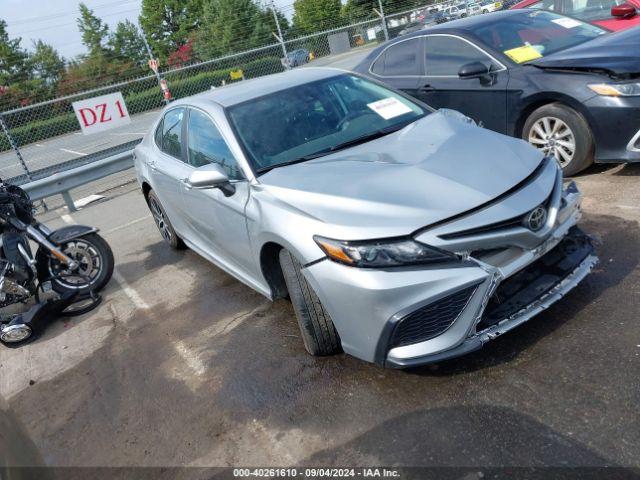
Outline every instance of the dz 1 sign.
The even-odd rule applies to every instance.
[[[101,96],[75,102],[72,105],[77,118],[80,124],[83,134],[92,134],[128,124],[131,122],[121,91],[110,94]]]

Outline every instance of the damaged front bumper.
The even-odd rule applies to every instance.
[[[324,259],[301,270],[329,313],[340,336],[344,351],[361,359],[389,367],[403,368],[430,363],[466,354],[530,319],[564,296],[588,274],[597,262],[590,240],[575,227],[581,217],[580,205],[582,196],[573,182],[564,188],[561,173],[555,162],[545,165],[537,179],[502,201],[472,215],[420,233],[415,240],[460,254],[464,258],[457,264],[412,267],[393,269],[358,269]],[[491,224],[492,218],[499,220],[506,208],[526,216],[526,205],[541,205],[547,206],[548,219],[542,228],[534,232],[519,223],[488,229],[475,227]],[[536,284],[537,291],[518,288],[518,280],[524,285]]]
[[[548,308],[579,284],[591,271],[598,262],[591,240],[575,226],[567,236],[548,250],[534,262],[510,278],[503,279],[499,271],[494,269],[489,288],[485,290],[481,304],[475,320],[475,327],[465,340],[455,347],[438,353],[415,357],[405,358],[395,356],[392,349],[388,356],[384,365],[399,368],[403,368],[436,362],[466,354],[479,349],[486,343],[517,327]]]

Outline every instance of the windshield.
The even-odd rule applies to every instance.
[[[345,74],[283,90],[227,108],[228,117],[258,174],[275,167],[309,159],[360,143],[393,132],[422,117],[427,113],[423,108],[386,88],[350,74]]]
[[[473,33],[488,45],[510,57],[515,63],[525,63],[586,42],[606,33],[605,30],[585,22],[546,11],[532,10],[525,14],[503,17],[494,22],[473,28]]]

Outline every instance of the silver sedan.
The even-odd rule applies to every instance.
[[[287,297],[291,299],[306,349],[315,356],[344,352],[384,366],[408,367],[462,355],[525,322],[567,293],[589,273],[597,261],[588,236],[578,229],[581,196],[573,183],[565,186],[557,163],[523,141],[479,128],[458,112],[433,109],[377,82],[340,70],[307,68],[239,83],[169,104],[135,152],[138,179],[162,236],[173,248],[187,246],[270,299]]]

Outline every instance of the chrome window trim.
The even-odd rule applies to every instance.
[[[485,50],[469,40],[458,35],[448,34],[431,33],[431,34],[420,35],[402,40],[392,44],[383,49],[375,59],[371,63],[369,69],[370,74],[378,78],[456,78],[460,78],[456,75],[426,75],[427,61],[424,62],[424,66],[425,70],[423,75],[378,75],[371,70],[373,66],[383,54],[390,48],[402,42],[419,38],[426,41],[426,38],[435,36],[456,38],[465,42],[475,48],[488,57],[501,67],[497,70],[490,73],[497,73],[509,70],[506,66],[492,55]],[[425,47],[422,52],[426,59],[427,52]]]
[[[632,138],[627,146],[627,150],[631,152],[640,152],[640,147],[636,147],[635,144],[639,142],[640,142],[640,129]]]

